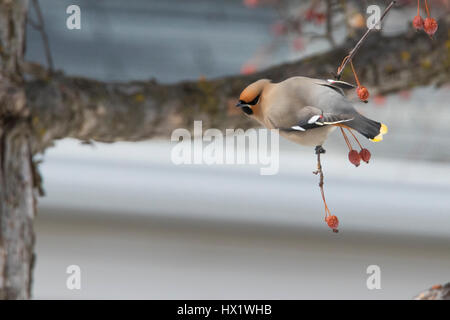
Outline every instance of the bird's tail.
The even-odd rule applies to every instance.
[[[376,121],[367,118],[361,115],[358,115],[352,120],[344,124],[357,131],[364,136],[373,141],[376,142],[383,140],[383,135],[387,133],[388,129],[386,125]]]

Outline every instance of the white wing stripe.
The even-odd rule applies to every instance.
[[[319,118],[320,120],[321,115],[316,115],[312,116],[308,121],[308,124],[316,123]]]
[[[323,124],[327,124],[328,125],[332,124],[336,124],[350,121],[354,119],[355,118],[350,118],[352,119],[347,119],[338,121],[330,122],[323,122]],[[316,124],[318,124],[317,122]]]

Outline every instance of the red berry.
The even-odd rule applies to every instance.
[[[333,229],[333,232],[337,232],[337,229],[339,225],[339,221],[337,217],[334,215],[330,215],[332,216],[327,216],[325,219],[326,222],[331,229]]]
[[[299,36],[295,38],[293,42],[293,47],[296,51],[300,51],[304,49],[305,48],[304,39],[300,36]]]
[[[355,150],[351,150],[348,155],[349,161],[357,167],[360,165],[361,157],[359,153]]]
[[[255,65],[250,63],[246,63],[248,64],[244,64],[241,68],[240,73],[244,75],[249,75],[255,73],[257,69]]]
[[[423,29],[424,25],[424,21],[420,15],[417,15],[413,20],[413,26],[416,30],[420,30]]]
[[[272,24],[271,29],[272,33],[276,36],[280,36],[286,34],[287,30],[287,29],[284,23],[279,21]]]
[[[307,21],[311,21],[315,18],[317,14],[314,10],[315,9],[308,9],[305,14],[305,18]]]
[[[326,18],[326,14],[322,13],[317,13],[314,18],[316,24],[323,24],[321,23],[325,22]]]
[[[258,6],[259,4],[259,0],[244,0],[243,2],[245,6],[247,6],[249,8],[254,8]]]
[[[371,159],[371,154],[369,150],[365,148],[363,148],[359,153],[360,158],[367,163],[369,163],[370,157]]]
[[[361,86],[357,88],[357,94],[360,99],[360,100],[365,101],[369,98],[369,92],[367,88],[363,86]]]
[[[438,290],[442,288],[442,285],[438,284],[434,285],[430,288],[433,290]]]
[[[430,36],[435,35],[433,34],[437,31],[438,27],[437,21],[433,18],[428,17],[428,18],[425,19],[424,24],[424,29],[426,33]]]
[[[411,96],[411,91],[407,90],[403,90],[399,92],[399,96],[404,99],[408,100]]]
[[[386,103],[386,97],[382,95],[379,94],[375,96],[374,99],[375,104],[380,105],[382,105]]]

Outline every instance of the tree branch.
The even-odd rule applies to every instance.
[[[34,261],[34,240],[33,221],[36,209],[35,205],[32,154],[30,143],[31,130],[28,121],[28,112],[20,67],[23,63],[25,40],[25,30],[28,5],[28,0],[16,0],[14,1],[0,1],[0,166],[0,299],[28,299],[31,295],[32,272]]]
[[[374,27],[367,29],[367,30],[361,38],[356,44],[355,46],[344,59],[344,60],[338,69],[337,73],[335,77],[339,80],[341,76],[344,69],[348,62],[352,60],[356,53],[359,49],[368,36],[375,28],[375,25]],[[390,10],[396,3],[396,1],[391,1],[391,2],[388,6],[384,11],[378,23],[380,25],[382,21],[387,14]]]
[[[213,127],[221,129],[238,127],[245,128],[256,125],[234,108],[237,98],[244,87],[257,79],[264,78],[280,81],[290,77],[300,75],[321,78],[329,78],[342,57],[355,45],[354,41],[349,40],[338,48],[306,58],[294,63],[283,64],[249,76],[234,76],[210,80],[200,80],[167,85],[159,84],[155,81],[120,83],[106,83],[88,79],[71,77],[58,73],[49,78],[36,79],[27,83],[26,87],[27,99],[31,112],[32,124],[36,141],[34,145],[35,151],[41,150],[50,144],[55,139],[71,137],[83,140],[94,140],[106,142],[112,142],[121,140],[134,141],[160,136],[166,137],[177,127],[191,128],[194,119],[203,121],[204,128]],[[364,46],[360,48],[358,55],[358,67],[360,78],[372,92],[384,94],[423,85],[435,84],[440,85],[450,81],[450,64],[447,44],[449,23],[446,19],[439,22],[440,26],[435,40],[431,41],[424,33],[411,32],[387,38],[378,32],[367,39]],[[45,74],[39,66],[28,64],[23,68],[37,76]],[[352,81],[351,72],[343,71],[343,78]]]

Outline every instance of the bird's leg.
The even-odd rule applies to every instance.
[[[328,207],[325,199],[324,190],[323,185],[324,187],[324,176],[321,163],[320,154],[325,153],[325,149],[321,146],[316,146],[315,151],[315,152],[317,156],[317,170],[312,173],[317,174],[319,174],[320,179],[319,182],[319,186],[321,191],[321,195],[324,203],[325,209],[325,221],[327,217],[327,215],[331,215],[330,211]]]

